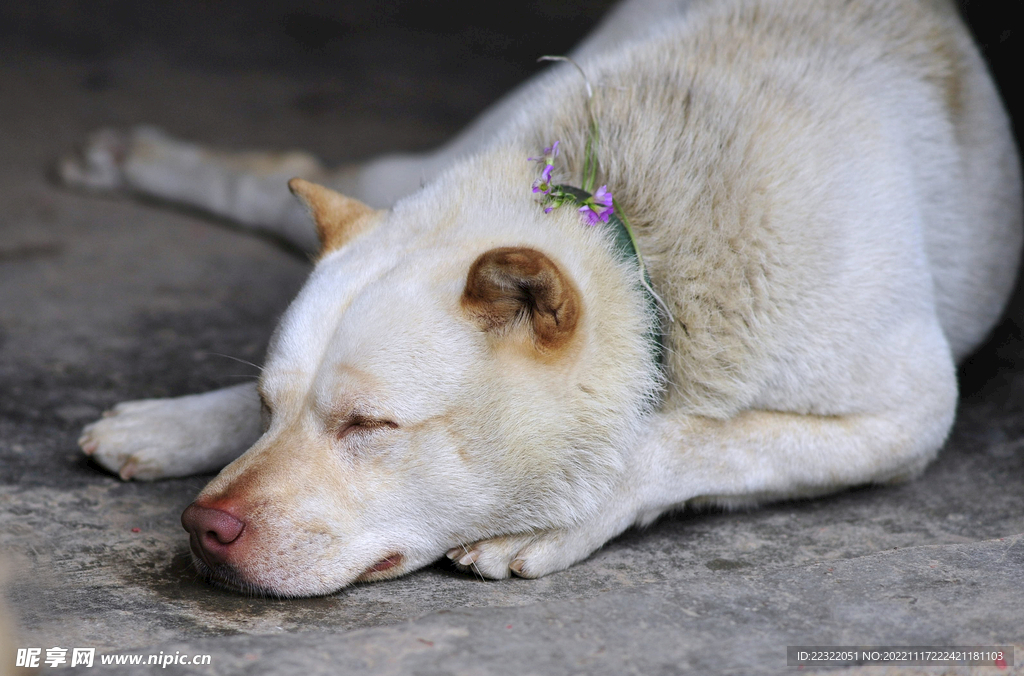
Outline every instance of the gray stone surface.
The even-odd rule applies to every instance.
[[[781,673],[787,644],[1016,644],[1018,663],[1024,660],[1024,345],[1017,323],[1008,320],[964,370],[960,417],[945,451],[921,479],[903,486],[858,489],[815,501],[791,502],[739,513],[688,513],[665,518],[643,532],[629,532],[580,565],[540,580],[482,582],[440,563],[399,580],[353,587],[326,598],[284,601],[246,597],[208,587],[190,569],[179,514],[209,477],[144,484],[123,483],[88,464],[74,444],[80,427],[119,400],[198,392],[251,378],[260,359],[273,324],[309,271],[302,256],[198,214],[128,199],[83,195],[56,188],[45,179],[49,163],[96,126],[154,122],[181,136],[231,147],[309,148],[337,161],[439,142],[532,66],[487,55],[483,65],[458,69],[464,56],[452,46],[417,35],[413,42],[434,49],[427,57],[408,57],[383,33],[380,43],[360,45],[361,60],[316,70],[274,64],[265,53],[255,65],[224,58],[209,68],[164,48],[133,44],[99,58],[22,45],[0,46],[0,487],[0,544],[8,573],[7,600],[20,628],[19,646],[94,647],[103,652],[212,654],[212,664],[195,673],[541,674],[546,673]],[[943,670],[888,670],[883,673],[936,673]]]

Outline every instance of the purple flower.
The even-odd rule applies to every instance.
[[[551,185],[554,161],[558,154],[560,141],[555,141],[552,145],[546,148],[542,157],[532,157],[527,160],[543,164],[540,176],[533,184],[532,191],[544,195],[540,201],[544,206],[544,212],[548,213],[566,203],[579,205],[578,210],[586,225],[592,226],[602,222],[607,223],[615,211],[613,196],[606,185],[602,185],[591,195],[584,200],[578,198],[574,190],[566,191],[560,186]]]
[[[551,176],[553,169],[553,165],[547,164],[542,171],[540,177],[533,185],[533,192],[538,193],[549,194],[551,188],[550,184],[551,180]]]
[[[530,161],[535,161],[551,165],[554,159],[558,154],[558,148],[560,141],[555,141],[552,145],[544,149],[542,157],[531,157],[527,159]]]
[[[597,189],[597,191],[591,196],[594,203],[603,207],[611,207],[613,203],[613,197],[611,192],[607,190],[607,185],[603,185]]]
[[[603,185],[590,197],[585,201],[578,211],[584,219],[586,225],[591,226],[595,225],[599,222],[608,222],[610,217],[614,212],[613,197],[611,192],[607,190],[607,185]]]
[[[551,177],[553,169],[553,162],[558,153],[559,141],[555,141],[552,145],[544,149],[542,157],[536,158],[532,157],[527,160],[544,164],[540,178],[533,185],[533,192],[546,195],[550,194],[551,186]]]
[[[614,209],[610,207],[602,210],[595,211],[593,207],[589,205],[584,205],[578,210],[584,220],[585,225],[589,226],[593,226],[600,222],[607,222]]]

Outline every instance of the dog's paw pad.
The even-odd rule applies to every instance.
[[[113,129],[101,129],[90,134],[82,145],[74,152],[58,159],[55,168],[56,177],[63,184],[72,187],[101,192],[115,191],[124,187],[124,180],[122,167],[128,152],[129,142],[128,135]]]

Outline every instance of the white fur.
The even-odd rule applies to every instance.
[[[569,207],[545,215],[529,190],[537,170],[525,158],[560,139],[556,181],[579,185],[588,106],[578,72],[566,64],[553,67],[500,102],[450,145],[429,156],[390,157],[332,176],[309,158],[306,173],[383,207],[398,198],[377,226],[340,250],[326,252],[278,329],[259,388],[272,413],[267,433],[205,489],[196,504],[233,506],[250,528],[229,582],[287,596],[330,592],[358,579],[381,579],[413,570],[444,554],[489,577],[538,576],[571,565],[626,528],[688,503],[746,504],[914,477],[937,454],[952,424],[957,397],[954,363],[972,350],[996,321],[1012,286],[1021,244],[1021,195],[1017,158],[1003,110],[974,47],[950,5],[922,0],[677,2],[633,0],[620,6],[574,55],[596,88],[591,107],[600,126],[600,172],[635,227],[655,286],[675,316],[663,325],[667,351],[663,373],[654,368],[643,336],[653,321],[634,266],[618,261],[604,229],[584,227]],[[519,327],[505,332],[484,331],[460,303],[469,267],[484,251],[507,246],[536,248],[557,263],[579,291],[583,309],[571,348],[556,355],[538,354]],[[185,200],[262,227],[297,232],[283,193],[240,190],[296,166],[293,158],[254,175],[252,154],[243,162],[168,140],[135,137],[121,178],[132,188]],[[120,435],[116,417],[88,429],[97,457],[120,458],[139,445]],[[354,411],[395,424],[338,437],[337,425]],[[192,161],[203,166],[202,185],[191,187],[178,169]],[[393,553],[403,561],[385,572],[367,571]],[[87,176],[89,154],[67,166]],[[250,402],[228,417],[256,416]],[[190,463],[168,463],[166,476]],[[149,456],[175,455],[165,446]]]

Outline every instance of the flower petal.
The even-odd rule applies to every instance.
[[[592,198],[595,203],[604,206],[610,206],[613,202],[613,197],[611,192],[607,190],[607,185],[603,185],[596,190],[592,197]]]
[[[598,214],[595,213],[589,205],[584,205],[577,210],[583,218],[585,223],[585,225],[592,226],[599,222]]]

